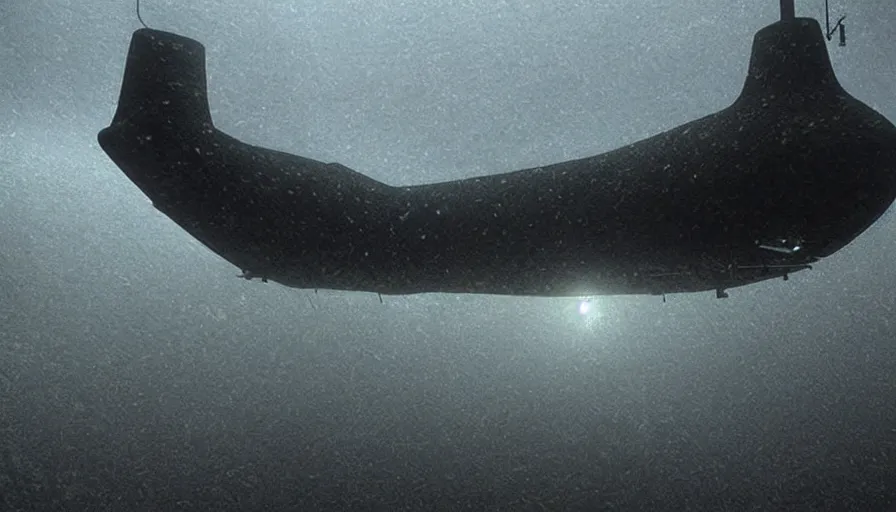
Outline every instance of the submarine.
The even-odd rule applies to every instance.
[[[132,34],[118,105],[110,125],[97,134],[102,150],[164,215],[241,271],[241,278],[271,281],[295,288],[364,291],[386,295],[434,292],[577,297],[603,295],[711,292],[724,299],[729,289],[802,271],[847,245],[880,217],[896,198],[896,127],[882,115],[844,91],[833,72],[822,26],[814,19],[794,16],[793,0],[781,0],[781,19],[759,30],[754,37],[747,76],[739,97],[727,108],[637,142],[596,156],[492,175],[413,186],[391,186],[338,163],[329,163],[241,142],[216,128],[209,112],[204,46],[198,40],[143,27]]]

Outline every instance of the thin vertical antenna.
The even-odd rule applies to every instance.
[[[831,40],[835,32],[839,31],[839,46],[845,46],[846,42],[845,27],[843,22],[846,17],[845,15],[840,17],[832,29],[830,22],[829,0],[825,0],[825,10],[826,32],[826,36],[829,42]]]
[[[780,0],[781,21],[791,21],[795,19],[795,11],[794,0]]]
[[[140,0],[136,0],[136,11],[137,17],[139,21],[143,27],[148,29],[149,27],[146,25],[141,16],[140,9]]]
[[[829,4],[829,0],[825,0],[825,10],[826,26],[828,31],[830,31],[830,23]]]

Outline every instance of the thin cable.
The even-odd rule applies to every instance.
[[[829,1],[825,0],[825,9],[826,29],[829,33],[830,31],[830,20],[829,5]],[[828,39],[830,40],[830,32],[828,35]]]
[[[143,27],[148,29],[149,28],[143,20],[141,16],[140,9],[140,0],[136,0],[136,11],[137,17],[139,21]]]

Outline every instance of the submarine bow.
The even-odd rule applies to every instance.
[[[596,156],[495,175],[409,187],[390,186],[340,165],[246,144],[215,128],[208,107],[204,46],[195,40],[162,31],[141,28],[132,35],[118,107],[110,126],[98,134],[102,149],[160,210],[198,240],[243,271],[243,277],[269,279],[292,287],[371,291],[386,294],[441,292],[558,296],[689,292],[724,289],[791,274],[840,249],[873,223],[896,198],[896,129],[888,120],[844,91],[833,72],[820,26],[814,19],[796,18],[764,27],[755,36],[747,79],[739,98],[726,109],[627,146]]]

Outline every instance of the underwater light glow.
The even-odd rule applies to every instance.
[[[591,310],[591,304],[590,300],[584,300],[579,302],[578,311],[580,315],[587,315]]]

